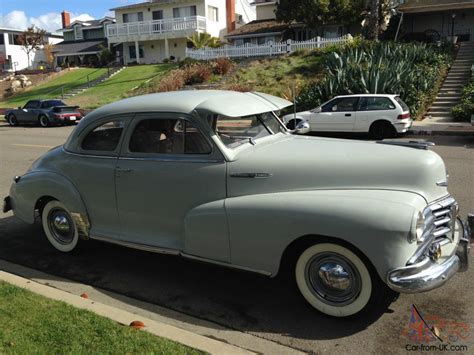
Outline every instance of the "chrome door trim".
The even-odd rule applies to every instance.
[[[270,173],[266,173],[260,172],[261,173],[255,172],[251,172],[253,173],[234,173],[230,174],[230,177],[239,178],[268,178],[273,176],[274,175]]]
[[[134,249],[162,254],[173,255],[179,255],[181,251],[167,248],[163,248],[142,244],[135,243],[104,237],[94,235],[90,235],[89,239],[115,244],[126,247]]]
[[[175,158],[167,157],[169,158],[162,157],[164,158],[156,157],[128,157],[122,156],[117,159],[122,160],[127,160],[148,161],[170,162],[178,162],[205,163],[224,163],[225,161],[226,160],[214,159],[204,159],[182,158],[184,159],[178,158],[179,159]]]

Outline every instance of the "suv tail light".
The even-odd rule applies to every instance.
[[[410,114],[411,113],[408,113],[404,114],[398,115],[397,119],[401,120],[404,119],[409,119],[411,117]]]

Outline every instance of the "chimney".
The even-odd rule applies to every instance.
[[[226,0],[226,11],[227,29],[227,33],[231,32],[231,31],[235,30],[236,26],[236,21],[235,4],[235,0]]]
[[[66,11],[64,11],[61,13],[62,17],[62,27],[65,28],[69,26],[70,24],[70,13]]]

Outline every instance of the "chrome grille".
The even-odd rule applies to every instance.
[[[455,223],[458,213],[458,206],[454,198],[449,196],[433,203],[426,207],[423,212],[425,220],[425,225],[423,234],[421,238],[421,245],[413,256],[409,261],[408,264],[413,264],[421,260],[427,255],[428,251],[432,244],[437,242],[443,245],[453,241],[455,227]]]

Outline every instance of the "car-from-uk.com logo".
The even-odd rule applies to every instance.
[[[468,352],[469,348],[468,343],[471,339],[470,325],[464,322],[449,320],[439,316],[427,314],[423,316],[414,303],[411,308],[411,313],[409,322],[406,327],[402,330],[402,336],[408,341],[405,347],[405,351],[448,352]]]

